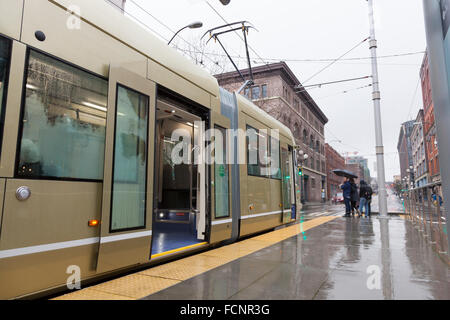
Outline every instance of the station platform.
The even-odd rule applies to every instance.
[[[300,223],[225,246],[96,285],[55,298],[55,300],[130,300],[134,299],[155,300],[262,300],[363,299],[450,299],[450,267],[426,242],[411,222],[399,216],[392,216],[388,219],[370,218],[345,218],[340,211],[330,211],[317,214],[304,214]]]

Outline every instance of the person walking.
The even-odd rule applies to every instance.
[[[350,178],[349,183],[350,181],[351,187],[351,213],[353,217],[355,214],[355,210],[359,217],[358,203],[360,200],[358,189],[358,187],[355,182],[353,178]]]
[[[360,205],[359,209],[360,211],[360,215],[358,216],[361,216],[365,208],[365,217],[368,218],[369,216],[368,202],[370,191],[365,181],[363,180],[361,180],[360,185],[360,194],[359,192],[360,200]]]
[[[368,199],[367,197],[368,203],[368,213],[369,213],[368,215],[370,218],[371,214],[371,203],[372,199],[373,191],[370,185],[368,184],[367,183],[367,187],[368,195],[367,193]]]
[[[346,177],[343,184],[340,186],[343,191],[343,196],[346,210],[345,217],[350,217],[351,209],[351,185],[349,180],[350,179]]]

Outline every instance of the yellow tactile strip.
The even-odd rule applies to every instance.
[[[237,259],[282,241],[337,218],[337,216],[325,216],[297,224],[258,236],[226,246],[207,251],[203,253],[151,268],[107,282],[70,293],[56,298],[53,300],[120,300],[139,299],[159,291]]]

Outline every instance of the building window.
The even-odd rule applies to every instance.
[[[17,175],[22,177],[99,180],[103,179],[105,133],[107,103],[108,81],[37,52],[30,50],[27,69],[27,77],[21,133],[19,162]]]
[[[2,141],[4,122],[7,92],[8,81],[9,73],[9,69],[11,53],[11,41],[4,38],[0,37],[0,141]]]
[[[317,160],[316,163],[316,170],[319,171],[321,170],[320,164],[320,160]]]
[[[256,87],[252,87],[251,92],[252,90],[252,99],[255,100],[260,98],[260,87],[258,86],[254,86]]]
[[[310,148],[314,150],[314,139],[312,135],[310,137],[310,146],[309,144]]]
[[[250,95],[249,97],[250,93],[250,89],[249,88],[245,88],[244,93],[244,95],[248,98],[250,98]]]
[[[300,134],[301,136],[301,132],[300,127],[298,123],[295,123],[294,126],[294,132],[293,130],[294,138],[297,140],[295,141],[299,141],[301,139]]]
[[[303,142],[306,146],[307,144],[308,135],[306,129],[304,129],[303,132]]]
[[[311,178],[311,185],[312,189],[315,189],[316,185],[316,181],[315,178]]]
[[[261,86],[262,90],[261,90],[262,92],[262,98],[267,98],[268,96],[267,85],[263,85]]]

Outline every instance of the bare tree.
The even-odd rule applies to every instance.
[[[179,38],[174,41],[174,47],[184,55],[194,62],[197,65],[201,66],[213,75],[225,72],[229,69],[231,64],[225,54],[221,49],[216,47],[212,43],[207,44],[205,39],[201,40],[199,36],[192,35],[188,36],[184,36],[185,41]]]

